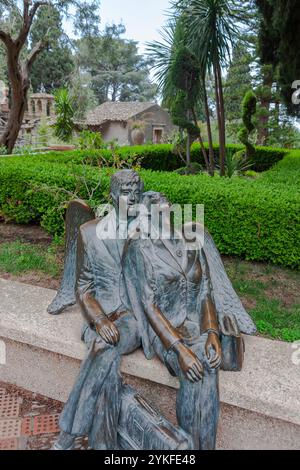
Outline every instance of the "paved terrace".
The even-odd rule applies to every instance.
[[[300,365],[293,365],[292,356],[295,351],[291,344],[254,337],[245,337],[246,353],[244,370],[240,373],[221,372],[220,389],[222,408],[218,441],[218,448],[225,449],[300,449]],[[31,391],[62,402],[67,399],[81,362],[85,354],[85,346],[80,340],[81,318],[78,308],[74,307],[58,317],[47,315],[46,309],[56,293],[52,290],[46,289],[0,279],[0,381],[17,385]],[[147,361],[140,350],[131,355],[124,357],[122,364],[122,372],[128,382],[133,384],[159,407],[163,403],[162,410],[174,417],[176,389],[179,383],[167,371],[158,360]],[[159,396],[161,403],[156,401]]]

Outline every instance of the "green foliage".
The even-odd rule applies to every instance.
[[[94,132],[87,130],[82,130],[78,139],[78,145],[80,150],[95,150],[105,148],[105,144],[104,141],[100,132]]]
[[[180,47],[177,51],[170,69],[171,81],[174,87],[175,92],[170,109],[173,123],[179,127],[181,131],[185,130],[188,134],[186,155],[187,168],[190,166],[190,148],[193,140],[200,136],[200,130],[194,118],[195,114],[195,106],[200,94],[200,67],[195,55],[191,53],[187,47]]]
[[[137,42],[123,37],[126,32],[126,29],[123,24],[114,24],[110,25],[106,25],[104,31],[100,34],[83,37],[76,41],[76,54],[75,58],[80,70],[83,70],[88,73],[91,79],[90,86],[100,104],[109,100],[114,101],[150,101],[154,100],[157,93],[157,89],[156,85],[152,83],[149,75],[150,65],[149,61],[139,54]]]
[[[248,312],[254,320],[260,334],[275,339],[292,342],[300,339],[300,309],[299,298],[300,277],[299,272],[287,270],[268,264],[247,263],[236,258],[234,260],[225,258],[225,267],[234,287],[241,298],[246,303]]]
[[[138,159],[142,168],[157,171],[175,171],[182,167],[183,160],[180,156],[180,150],[172,144],[162,144],[152,145],[121,147],[110,150],[94,150],[59,152],[50,152],[46,154],[35,155],[31,157],[42,162],[65,163],[79,164],[88,161],[98,167],[100,161],[107,166],[114,166],[114,162],[116,158],[129,164],[134,160]],[[286,150],[266,147],[256,147],[256,151],[250,162],[252,164],[251,169],[258,172],[262,172],[270,169],[288,153]],[[196,143],[191,146],[191,162],[196,162],[203,166],[205,165],[202,153],[200,151],[200,145]],[[228,152],[234,153],[243,150],[243,147],[238,145],[227,145]],[[219,161],[219,146],[215,144],[214,149],[215,161]]]
[[[244,127],[239,130],[238,136],[239,140],[245,145],[246,150],[245,154],[246,156],[246,160],[250,160],[255,153],[255,146],[251,143],[250,139],[251,135],[255,129],[255,126],[252,121],[256,113],[257,98],[253,91],[248,91],[245,96],[243,100],[242,107],[242,118]]]
[[[45,119],[42,119],[39,125],[38,130],[38,141],[39,145],[46,147],[49,145],[49,137],[51,133],[51,129],[49,125],[47,123]]]
[[[227,149],[226,153],[225,168],[225,176],[229,178],[231,178],[238,175],[243,172],[247,171],[251,166],[251,164],[245,161],[245,159],[242,151],[236,152],[235,152],[231,149]]]
[[[42,38],[47,36],[48,40],[46,47],[38,57],[33,65],[31,72],[31,84],[33,92],[40,92],[53,93],[55,90],[65,86],[74,67],[74,61],[69,39],[65,34],[63,30],[62,18],[62,14],[59,9],[52,5],[48,5],[39,9],[37,15],[36,19],[33,24],[30,35],[30,40],[34,45]]]
[[[69,142],[72,138],[73,134],[74,124],[73,117],[74,119],[74,112],[71,99],[69,93],[67,89],[59,89],[55,94],[55,104],[57,119],[54,127],[55,129],[55,136],[65,142]]]
[[[193,176],[183,176],[171,173],[142,170],[141,175],[145,182],[146,190],[156,190],[165,193],[173,203],[186,204],[205,204],[206,224],[222,253],[241,256],[249,260],[269,261],[281,265],[300,268],[300,185],[300,152],[288,156],[273,169],[265,173],[255,180],[235,177],[230,180],[218,177],[211,178],[205,174]],[[37,157],[15,157],[8,159],[0,159],[0,208],[2,213],[19,223],[38,222],[52,234],[62,234],[64,229],[63,216],[67,201],[75,196],[92,201],[94,205],[107,201],[110,171],[72,163],[72,159],[82,159],[84,152],[73,152],[73,155],[60,156],[55,154]],[[85,157],[91,154],[87,151]],[[97,188],[92,191],[87,188]]]
[[[71,165],[80,165],[85,162],[98,167],[116,167],[116,161],[120,165],[124,164],[128,167],[137,165],[144,169],[156,171],[175,171],[182,167],[183,160],[178,152],[174,150],[174,145],[170,144],[164,144],[154,145],[150,145],[123,147],[117,147],[113,146],[112,150],[105,149],[101,150],[80,150],[64,152],[51,152],[40,154],[30,155],[26,155],[26,160],[29,161],[33,160],[41,163],[57,163]],[[253,167],[250,167],[255,171],[260,172],[268,170],[283,158],[288,152],[284,150],[265,147],[257,147],[255,155],[252,160]],[[201,152],[199,144],[194,144],[191,148],[191,163],[195,162],[204,167],[205,163]],[[235,153],[242,150],[242,147],[237,145],[228,145],[227,148],[229,152]],[[218,161],[219,155],[219,146],[214,145],[215,160]]]
[[[186,43],[185,30],[182,19],[180,18],[171,16],[160,31],[160,41],[155,41],[147,44],[147,50],[154,69],[154,76],[158,83],[158,88],[163,98],[163,105],[169,109],[177,92],[175,88],[171,75],[171,72],[177,52]]]
[[[0,146],[0,155],[7,155],[7,150],[5,146]]]
[[[74,118],[83,122],[88,112],[95,108],[98,104],[96,97],[91,85],[91,75],[81,70],[77,67],[72,74],[68,84],[68,86],[74,110]]]
[[[259,51],[262,63],[267,65],[271,64],[274,70],[277,69],[278,73],[278,81],[282,98],[290,113],[299,115],[299,106],[292,105],[292,93],[291,84],[299,77],[300,71],[300,60],[298,50],[298,46],[300,39],[300,31],[299,27],[300,15],[300,5],[298,0],[255,0],[260,14],[260,23],[258,39],[259,45]]]
[[[253,57],[249,51],[249,44],[245,44],[245,41],[240,40],[233,49],[232,56],[232,60],[229,66],[224,84],[224,90],[225,108],[227,123],[227,132],[229,136],[235,137],[240,126],[240,106],[247,91],[253,88],[250,65],[253,61]]]
[[[203,170],[202,166],[198,163],[196,162],[192,162],[189,167],[184,167],[174,171],[178,174],[181,175],[195,175],[201,173]]]

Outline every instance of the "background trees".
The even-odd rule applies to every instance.
[[[139,54],[137,44],[135,41],[123,38],[126,30],[123,24],[118,25],[114,24],[112,25],[107,25],[102,33],[92,36],[85,37],[78,40],[75,45],[76,49],[75,59],[78,67],[81,73],[88,73],[91,78],[91,87],[100,104],[108,100],[115,101],[152,101],[155,97],[157,90],[156,86],[151,83],[149,76],[149,61]]]
[[[0,142],[11,152],[19,132],[26,106],[28,90],[54,93],[59,88],[68,87],[76,118],[82,120],[88,110],[105,101],[152,101],[158,98],[157,89],[151,78],[150,70],[155,66],[163,104],[171,110],[178,97],[178,91],[171,79],[170,71],[178,50],[184,46],[187,56],[193,53],[198,63],[200,89],[194,107],[195,115],[192,120],[201,129],[209,144],[208,171],[214,175],[214,163],[213,140],[218,139],[220,144],[220,168],[223,175],[226,157],[225,141],[238,142],[238,132],[241,126],[241,103],[247,91],[253,90],[257,98],[257,110],[253,120],[255,127],[254,138],[258,145],[295,146],[299,141],[299,132],[295,122],[300,108],[292,103],[292,83],[300,77],[300,61],[297,47],[299,40],[300,3],[294,0],[172,0],[171,16],[162,30],[162,40],[149,45],[150,57],[140,55],[137,42],[126,38],[126,30],[123,24],[106,25],[100,32],[99,0],[80,1],[76,0],[5,0],[0,3],[0,79],[9,84],[11,111],[7,125]],[[207,132],[202,127],[200,121],[205,121]],[[66,34],[65,21],[67,17],[68,25]]]
[[[11,91],[11,107],[9,116],[6,127],[0,139],[0,144],[7,148],[8,153],[12,152],[21,127],[27,102],[27,95],[30,85],[30,76],[33,65],[41,51],[44,50],[48,42],[48,32],[50,36],[54,24],[50,24],[47,34],[37,38],[37,42],[33,43],[30,42],[30,33],[39,11],[43,8],[49,8],[50,5],[58,8],[67,15],[70,15],[70,7],[75,8],[77,12],[75,24],[84,28],[88,26],[85,23],[85,19],[88,12],[92,14],[93,21],[95,18],[95,13],[99,4],[98,0],[92,0],[89,2],[81,2],[74,0],[43,1],[21,0],[23,1],[6,0],[1,9],[0,39],[4,45],[7,64],[7,71],[9,83]],[[88,27],[94,26],[94,22],[90,21]]]
[[[220,174],[225,175],[226,145],[225,112],[222,71],[222,67],[226,66],[231,54],[231,48],[237,38],[237,29],[235,25],[237,18],[237,12],[234,7],[234,3],[229,0],[179,0],[173,3],[173,19],[162,32],[163,41],[150,44],[149,49],[158,70],[157,74],[160,79],[162,93],[172,99],[172,89],[170,85],[169,71],[172,66],[176,48],[185,45],[187,53],[192,53],[197,58],[202,88],[202,102],[206,118],[210,151],[210,171],[213,175],[212,140],[209,109],[206,88],[206,78],[209,73],[214,77],[215,107],[218,125],[220,152]],[[167,51],[167,59],[163,58],[163,53]]]
[[[107,100],[136,101],[152,101],[156,98],[157,88],[150,79],[149,72],[150,62],[138,53],[137,42],[123,38],[126,31],[123,25],[111,25],[100,31],[99,0],[90,0],[86,1],[72,0],[35,1],[29,0],[6,0],[0,7],[0,80],[5,80],[10,88],[11,110],[5,131],[1,137],[0,144],[7,148],[8,154],[12,151],[19,133],[26,107],[28,91],[53,93],[61,87],[68,87],[74,107],[75,117],[81,120],[90,108]],[[63,20],[68,19],[68,36],[64,30]],[[70,31],[73,24],[74,34]],[[78,39],[73,38],[76,34]]]
[[[56,7],[50,5],[43,8],[40,8],[38,12],[30,33],[29,38],[30,43],[35,44],[42,38],[47,36],[47,41],[45,46],[33,64],[30,76],[30,81],[32,89],[34,93],[39,92],[53,93],[57,89],[67,84],[74,69],[74,61],[71,48],[71,41],[64,32],[62,21],[62,16],[60,12]]]
[[[290,113],[299,113],[299,109],[292,105],[292,92],[291,85],[300,75],[300,58],[299,53],[300,31],[299,25],[300,19],[300,6],[298,0],[255,0],[260,14],[258,43],[260,56],[263,64],[270,66],[273,73],[277,72],[277,80],[282,98]]]

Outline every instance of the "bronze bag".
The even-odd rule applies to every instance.
[[[193,446],[191,437],[179,427],[172,424],[155,410],[145,399],[129,386],[125,385],[122,394],[122,401],[118,429],[118,437],[120,449],[127,450],[192,450]]]
[[[221,337],[222,353],[222,360],[221,369],[225,371],[241,371],[243,366],[245,349],[243,337],[241,336],[236,337],[232,336],[228,336],[222,335]]]

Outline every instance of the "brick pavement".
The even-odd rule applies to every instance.
[[[0,382],[0,450],[49,450],[52,446],[59,432],[58,423],[59,417],[63,404],[45,397],[32,393],[11,385]],[[87,448],[87,444],[86,439],[77,439],[75,448],[79,450],[83,450]]]

